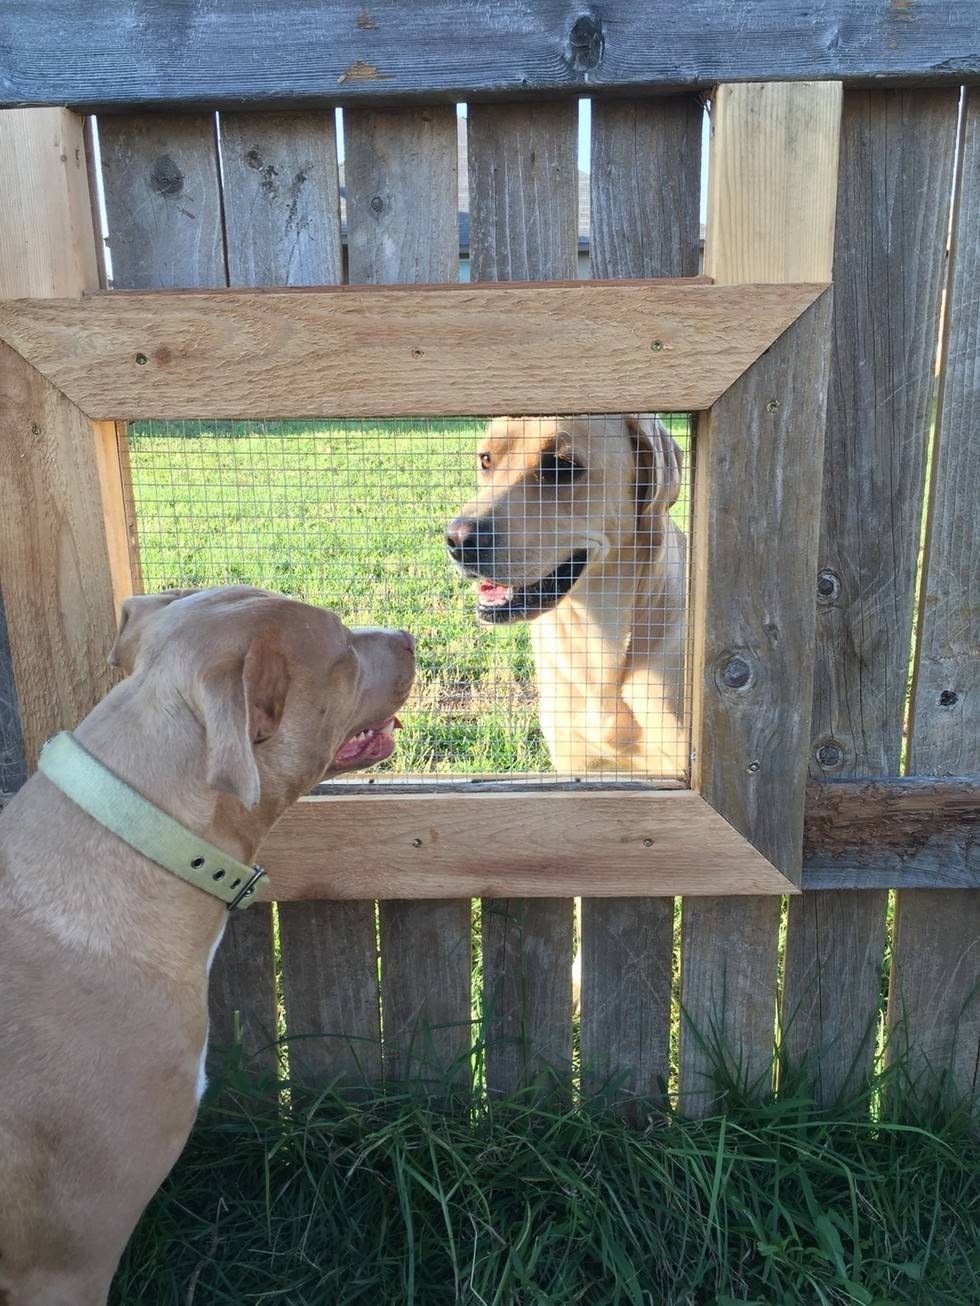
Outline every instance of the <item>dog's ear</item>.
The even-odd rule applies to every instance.
[[[646,515],[653,517],[665,514],[678,499],[682,483],[682,453],[676,442],[664,426],[654,418],[628,414],[625,418],[634,452],[636,467],[636,499],[638,519]]]
[[[213,665],[202,675],[195,697],[206,734],[206,774],[209,785],[238,799],[250,811],[259,801],[261,785],[254,747],[272,736],[281,723],[290,681],[288,661],[275,634],[271,632],[255,637],[244,658],[232,658]]]
[[[115,641],[108,655],[108,665],[122,669],[125,675],[131,674],[137,658],[141,640],[148,620],[175,600],[196,592],[192,589],[174,589],[154,594],[133,596],[125,600],[122,607]]]

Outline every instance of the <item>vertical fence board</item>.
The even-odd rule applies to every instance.
[[[3,725],[8,748],[5,780],[20,781],[46,736],[75,724],[114,683],[105,660],[114,635],[117,576],[113,568],[115,533],[123,512],[104,482],[103,426],[91,423],[12,349],[0,349],[0,408],[4,440],[0,471],[4,509],[0,517],[0,559],[10,656],[17,692],[7,680],[0,692],[10,700]],[[99,286],[81,117],[59,109],[7,110],[0,117],[0,162],[4,199],[0,228],[0,292],[1,296],[75,296]],[[97,510],[105,496],[105,515]]]
[[[229,285],[234,286],[298,286],[339,283],[342,279],[337,159],[334,115],[327,113],[235,113],[220,115],[220,140]]]
[[[591,258],[593,275],[602,278],[658,277],[696,275],[699,255],[699,204],[702,108],[694,96],[627,101],[595,99],[592,104],[591,212]],[[674,903],[672,898],[582,900],[582,990],[580,1040],[584,1085],[614,1082],[629,1094],[657,1097],[668,1078]]]
[[[932,462],[930,509],[910,735],[910,771],[914,774],[977,774],[980,770],[980,446],[980,316],[977,305],[980,290],[980,89],[968,88],[965,98],[945,312],[943,361]],[[957,891],[906,891],[898,893],[889,1015],[896,1050],[908,1051],[910,1075],[924,1097],[940,1088],[943,1080],[956,1097],[976,1090],[980,1042],[980,891]]]
[[[127,289],[212,288],[226,285],[226,276],[214,114],[167,115],[155,114],[101,118],[98,124],[104,192],[114,287]]]
[[[694,95],[633,100],[592,100],[591,199],[590,251],[592,276],[603,279],[687,276],[697,275],[699,259],[699,210],[703,107]]]
[[[782,280],[829,280],[833,213],[825,193],[835,194],[840,85],[803,83],[780,85],[719,86],[713,105],[705,272],[720,282]],[[768,1089],[774,1036],[779,899],[684,899],[682,911],[682,942],[680,1088],[683,1109],[694,1115],[711,1110],[720,1100],[710,1077],[722,1053],[739,1079],[759,1093]],[[820,216],[799,227],[798,214],[809,211]],[[765,487],[747,485],[748,502]],[[700,449],[695,494],[703,472]],[[753,182],[743,189],[742,177]]]
[[[472,281],[575,279],[577,255],[577,106],[573,103],[470,105],[468,127],[470,223],[470,268]],[[488,1088],[494,1093],[512,1091],[533,1078],[543,1066],[555,1066],[562,1075],[570,1064],[572,1047],[572,996],[573,900],[485,900],[482,913],[484,1009],[487,1026],[486,1068]]]
[[[878,776],[899,774],[926,450],[951,180],[957,93],[946,91],[849,91],[844,95],[834,271],[834,336],[824,469],[811,770],[816,776]],[[887,905],[886,892],[836,893],[819,890],[790,905],[783,1008],[784,1046],[790,1063],[807,1064],[812,1089],[822,1102],[859,1087],[872,1067]]]
[[[458,278],[457,151],[456,115],[452,105],[398,112],[348,111],[345,117],[349,277],[355,283],[451,282]],[[424,902],[388,901],[379,904],[384,1071],[387,1078],[444,1083],[448,1069],[462,1085],[469,1077],[468,1054],[471,1038],[471,904],[467,899]]]
[[[339,201],[335,123],[329,112],[279,114],[237,113],[220,115],[220,143],[229,284],[265,286],[331,284],[341,281]],[[345,1084],[378,1077],[377,955],[372,910],[359,919],[338,903],[281,904],[278,908],[283,992],[291,1077],[300,1083],[327,1080]],[[275,984],[271,908],[255,923],[233,958],[222,956],[225,973],[233,973],[237,986],[264,993]]]
[[[99,119],[98,127],[113,287],[117,289],[217,287],[227,284],[215,120],[213,114],[124,116]],[[211,971],[210,998],[212,1044],[216,1048],[230,1048],[239,1032],[243,1054],[257,1069],[274,1073],[276,1062],[269,1043],[276,1038],[276,1011],[271,909],[259,907],[231,918]]]

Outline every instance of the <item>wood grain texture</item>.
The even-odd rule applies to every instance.
[[[342,277],[336,135],[332,113],[226,113],[220,117],[220,142],[229,285],[237,286],[299,286],[339,283]]]
[[[283,114],[237,113],[222,115],[220,126],[222,200],[229,285],[240,287],[327,284],[341,280],[339,198],[334,117],[323,112]],[[270,1045],[270,1034],[260,1026],[270,1017],[269,997],[276,1004],[276,981],[273,909],[260,903],[231,920],[212,983],[212,1006],[227,1027],[230,1012],[242,1011],[244,1046],[251,1049]],[[336,959],[326,975],[319,970],[322,934],[339,942],[332,918],[341,910],[327,903],[303,909],[287,904],[279,914],[280,952],[283,958],[283,997],[287,1035],[295,1029],[307,1034],[317,1029],[317,1019],[326,1018],[325,1028],[336,1030],[348,995],[328,985],[336,976]],[[297,1054],[302,1077],[309,1081],[313,1063],[319,1055],[321,1075],[339,1078],[356,1073],[348,1043],[334,1039],[305,1039]],[[366,925],[369,947],[360,955],[374,1005],[360,1029],[378,1033],[376,949],[372,915]],[[346,931],[347,946],[339,955],[346,984],[354,983],[353,935]]]
[[[699,422],[695,493],[693,618],[695,623],[694,676],[694,782],[706,799],[792,880],[799,880],[810,720],[814,616],[812,597],[819,519],[819,486],[827,380],[827,348],[831,305],[829,292],[807,311]]]
[[[112,557],[102,514],[108,513],[108,531],[115,533],[117,503],[107,480],[102,433],[12,349],[0,349],[0,436],[4,450],[0,471],[4,510],[0,517],[0,562],[7,629],[22,735],[17,752],[30,768],[44,739],[58,730],[73,727],[115,682],[105,662],[115,631]],[[0,227],[0,294],[74,296],[99,285],[81,118],[61,110],[29,110],[0,115],[0,168],[3,172],[5,202]],[[6,712],[8,738],[16,715]],[[13,688],[8,679],[2,693],[13,699]]]
[[[73,728],[116,682],[105,660],[116,633],[115,607],[92,422],[7,345],[0,345],[0,436],[4,450],[0,471],[4,509],[0,517],[0,564],[13,667],[28,767],[32,769],[43,741],[59,730]]]
[[[575,277],[577,260],[577,112],[574,104],[470,106],[467,128],[470,215],[470,272],[472,281],[510,281],[520,277],[544,280]],[[492,1094],[508,1093],[553,1073],[563,1094],[569,1088],[572,1050],[572,980],[574,905],[571,899],[522,900],[486,893],[481,912],[486,1089]],[[529,323],[520,320],[522,342],[539,339]],[[553,846],[545,863],[553,872],[562,865]],[[555,829],[553,814],[545,828]]]
[[[724,286],[612,282],[557,287],[331,288],[308,290],[88,296],[84,301],[18,300],[0,304],[0,334],[94,418],[194,418],[201,416],[275,419],[325,416],[444,416],[448,397],[458,413],[604,412],[695,409],[709,406],[820,295],[823,286]]]
[[[811,767],[815,775],[865,778],[899,773],[924,473],[950,192],[957,95],[954,91],[846,92],[843,105],[834,272],[834,338],[824,466]],[[825,1102],[859,1085],[871,1069],[873,1049],[864,1036],[880,1002],[880,970],[867,960],[884,949],[887,893],[870,892],[835,902],[818,892],[790,906],[784,992],[785,1011],[799,1013],[787,1032],[785,1050],[790,1060],[811,1065],[814,1089]],[[849,929],[839,933],[825,925],[847,915]]]
[[[972,88],[964,103],[945,312],[943,360],[931,471],[931,495],[910,730],[910,765],[914,772],[980,774],[980,512],[980,447],[976,438],[980,416],[980,326],[977,309],[980,280],[977,257],[980,246],[980,95]],[[908,1054],[910,1072],[923,1095],[945,1086],[958,1097],[975,1091],[980,1053],[980,888],[958,893],[902,892],[897,898],[893,982],[889,1005],[892,1035]]]
[[[695,274],[699,258],[699,205],[702,107],[694,97],[650,100],[592,100],[591,257],[593,275],[607,278]],[[668,1078],[674,920],[674,899],[663,897],[646,899],[584,898],[581,907],[582,994],[580,1008],[580,1043],[584,1089],[609,1089],[614,1083],[618,1091],[648,1099],[660,1097]]]
[[[222,205],[213,114],[187,116],[146,116],[99,120],[98,129],[114,293],[131,288],[165,289],[222,286],[226,285],[226,263],[221,219]],[[210,983],[211,1045],[215,1059],[239,1041],[245,1064],[258,1073],[276,1075],[277,1059],[273,1045],[278,1031],[271,908],[259,906],[251,913],[240,913],[230,920],[212,968]],[[131,507],[131,486],[124,491]]]
[[[646,0],[605,0],[601,6],[570,6],[562,0],[496,0],[491,4],[432,0],[424,6],[404,0],[365,7],[360,0],[303,0],[289,5],[257,6],[249,1],[145,0],[136,11],[124,0],[50,0],[41,8],[30,0],[7,0],[0,21],[0,104],[51,103],[119,108],[138,102],[165,108],[206,103],[236,107],[243,102],[319,104],[457,100],[550,91],[583,96],[609,86],[622,91],[711,86],[718,81],[824,79],[969,81],[980,76],[980,22],[973,0],[920,0],[910,7],[885,0],[823,0],[813,7],[760,0],[750,6],[719,6],[716,0],[673,0],[652,10]]]
[[[774,352],[793,377],[790,392],[798,403],[808,371],[820,413],[807,412],[789,440],[796,456],[784,460],[796,496],[807,496],[801,519],[802,536],[784,542],[794,578],[780,577],[781,547],[762,537],[751,551],[739,537],[747,523],[751,531],[771,513],[784,532],[792,529],[785,504],[770,504],[765,462],[738,470],[736,478],[744,497],[733,499],[725,477],[721,419],[743,426],[745,422],[728,394],[710,423],[699,423],[694,562],[696,575],[709,556],[710,538],[698,531],[698,521],[714,521],[737,533],[732,543],[711,556],[714,586],[727,570],[733,586],[726,611],[724,590],[718,591],[721,620],[714,634],[704,621],[710,611],[704,582],[696,586],[694,666],[713,681],[695,688],[695,747],[710,790],[715,783],[747,820],[761,822],[753,836],[798,867],[802,833],[801,786],[805,774],[797,750],[809,725],[805,698],[796,711],[801,684],[808,685],[812,615],[807,610],[818,494],[825,380],[818,376],[826,343],[812,318],[807,328],[795,328],[812,355],[789,356],[786,336]],[[764,1092],[769,1088],[774,1042],[776,960],[780,907],[771,899],[701,902],[686,898],[682,913],[680,1099],[683,1109],[695,1115],[714,1109],[722,1101],[712,1069],[723,1065],[745,1091]],[[833,148],[816,149],[793,124],[834,135],[836,128],[824,88],[797,86],[785,97],[749,86],[725,91],[726,113],[713,127],[710,165],[718,219],[722,182],[741,167],[759,180],[755,208],[742,205],[726,218],[725,233],[707,227],[705,257],[720,281],[740,281],[759,268],[787,267],[791,256],[772,253],[778,242],[800,238],[787,230],[781,192],[791,187],[799,203],[826,213],[824,192],[836,190]],[[782,395],[757,390],[775,360],[769,356],[737,385],[759,414],[758,446],[771,421],[786,423]],[[770,667],[778,672],[767,713],[786,714],[797,741],[765,738],[744,701],[767,697]],[[826,277],[826,238],[809,228],[811,242],[792,257],[815,276]],[[782,828],[764,808],[772,781],[790,801],[788,828]],[[775,621],[750,583],[747,568],[762,567],[763,592],[775,595]],[[789,774],[780,781],[767,765],[782,744]],[[703,752],[713,735],[715,748],[727,741],[728,752],[712,759]],[[749,131],[745,104],[759,111]],[[706,693],[710,713],[698,727]],[[731,640],[724,636],[726,618],[734,623]],[[704,660],[710,638],[714,654]],[[790,642],[786,651],[773,638]]]
[[[326,1082],[347,1089],[360,1085],[378,1083],[382,1075],[380,1015],[377,979],[377,935],[373,904],[353,901],[282,904],[279,909],[284,994],[286,1003],[290,1079],[307,1088],[322,1088]],[[323,832],[328,846],[331,838],[329,828]],[[368,981],[370,972],[374,977],[373,988]],[[306,917],[307,929],[299,923]]]
[[[593,277],[608,278],[694,276],[699,270],[699,204],[703,108],[697,97],[632,100],[593,99],[592,104],[591,150],[591,268]]]
[[[4,202],[0,214],[0,291],[4,298],[37,297],[72,297],[97,288],[99,281],[87,175],[83,119],[61,108],[15,111],[0,114],[0,167],[3,173]]]
[[[457,121],[451,105],[392,113],[352,110],[345,116],[345,152],[349,275],[352,282],[378,284],[454,281],[458,275],[457,180]],[[426,902],[383,901],[379,905],[384,1072],[388,1078],[443,1090],[450,1079],[465,1091],[470,1081],[472,938],[471,903],[467,897]]]
[[[455,111],[447,105],[404,112],[353,111],[345,116],[345,171],[347,195],[349,278],[352,283],[379,284],[457,282],[458,276],[459,239],[457,209],[457,128]]]
[[[975,776],[937,779],[916,776],[888,780],[818,781],[808,784],[804,833],[804,889],[905,888],[980,888],[980,784]]]
[[[912,707],[910,768],[914,774],[969,774],[980,771],[980,482],[980,333],[978,252],[980,248],[980,93],[971,89],[965,101],[945,311],[943,352],[931,473],[931,492]]]
[[[76,115],[57,109],[11,111],[0,116],[0,167],[3,171],[5,201],[0,212],[0,290],[4,296],[74,294],[98,285],[86,174],[83,123]],[[14,791],[27,777],[27,764],[4,603],[0,595],[0,790]],[[43,205],[47,220],[37,221],[37,204]]]
[[[544,104],[517,103],[505,105],[473,104],[468,113],[468,153],[471,233],[470,244],[470,281],[571,280],[577,273],[577,108],[574,103]]]
[[[225,286],[226,276],[214,114],[197,113],[177,116],[135,115],[101,118],[98,127],[113,283],[116,288],[139,289]]]
[[[539,792],[443,793],[306,798],[285,814],[263,843],[262,860],[269,870],[273,896],[280,900],[325,898],[362,899],[583,895],[632,896],[682,893],[783,893],[793,887],[705,801],[691,790],[654,790],[626,794],[610,792]]]
[[[839,82],[766,83],[718,86],[712,101],[711,124],[714,137],[727,145],[712,152],[709,175],[705,274],[729,282],[737,267],[739,281],[788,282],[830,279],[834,244],[836,190],[842,89]]]

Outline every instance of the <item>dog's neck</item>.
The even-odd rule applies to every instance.
[[[663,613],[683,611],[685,552],[684,536],[668,521],[661,533],[640,537],[640,542],[609,553],[597,566],[589,568],[578,585],[555,608],[532,622],[531,635],[537,670],[541,721],[556,767],[578,770],[580,766],[616,765],[616,759],[643,756],[643,725],[632,704],[631,682],[672,663],[680,666],[682,638],[665,659]],[[665,706],[665,691],[659,688],[653,697]]]
[[[208,954],[228,915],[224,905],[141,855],[88,817],[41,775],[36,775],[11,802],[0,826],[0,863],[19,910],[42,927],[55,932],[64,943],[112,956],[121,944],[138,951],[140,963],[178,975],[182,966],[195,969]],[[77,728],[76,737],[99,761],[191,831],[247,863],[273,818],[260,807],[250,813],[206,784],[202,729],[183,702],[163,702],[136,676],[119,684]]]

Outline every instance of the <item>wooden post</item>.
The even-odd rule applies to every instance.
[[[721,283],[793,279],[830,280],[841,90],[839,83],[731,84],[719,87],[713,105],[705,272]],[[682,943],[680,1089],[683,1108],[691,1114],[704,1114],[721,1104],[710,1074],[720,1058],[749,1091],[763,1095],[769,1090],[774,1038],[779,898],[753,899],[684,899],[682,914]],[[782,662],[778,641],[799,638],[801,632],[769,628],[757,593],[734,589],[729,602],[761,617],[755,651],[731,648],[726,665],[705,667],[705,675],[717,676],[733,702]],[[740,748],[738,757],[698,758],[709,801],[734,802],[733,817],[763,818],[767,778],[750,769],[756,760]],[[710,440],[698,452],[695,486],[697,505],[693,548],[696,569],[708,541],[698,537],[698,526],[719,509],[705,497],[723,486],[723,442],[713,438],[712,423],[737,420],[728,392],[706,424]],[[768,412],[757,382],[766,375],[761,363],[732,388],[755,402],[748,419],[761,424],[781,414]],[[771,486],[745,478],[743,465],[741,510],[726,489],[732,511],[750,514],[759,495],[771,494]],[[815,523],[814,504],[819,502],[819,483],[811,483],[812,500],[804,512],[803,534]],[[695,726],[695,748],[709,747],[725,714],[724,709],[700,740]],[[729,560],[732,580],[766,564],[754,555],[744,568]],[[813,446],[794,446],[804,465],[812,464]],[[791,608],[806,603],[806,593],[783,596]],[[783,859],[791,853],[778,839],[771,850]],[[751,737],[751,724],[743,716],[746,745]],[[777,593],[769,576],[763,592]],[[716,632],[701,629],[703,639],[716,638]],[[780,354],[791,332],[771,352]],[[808,438],[817,442],[823,432],[813,429]],[[806,585],[806,576],[794,576],[796,585]],[[788,692],[783,676],[776,683]]]
[[[131,592],[126,518],[112,423],[93,423],[12,349],[0,348],[0,399],[2,454],[0,461],[0,565],[13,668],[28,764],[32,766],[43,740],[59,729],[74,726],[114,683],[105,659],[114,637],[117,604]],[[0,227],[0,293],[4,296],[72,297],[99,286],[81,117],[56,108],[0,112],[0,166],[3,170],[5,199]]]

